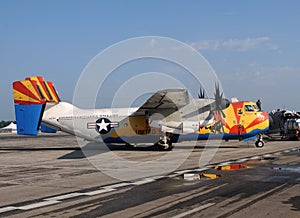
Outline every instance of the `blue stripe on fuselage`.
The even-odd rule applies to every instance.
[[[175,143],[175,142],[188,141],[198,140],[219,139],[223,139],[228,140],[237,139],[242,140],[246,139],[251,138],[259,134],[266,132],[269,129],[267,128],[263,130],[257,129],[245,134],[226,134],[228,133],[220,134],[198,134],[194,133],[183,135],[174,135],[171,137],[171,141]],[[105,144],[106,143],[155,143],[159,140],[159,136],[157,135],[148,135],[144,136],[123,136],[114,138],[112,137],[108,137],[104,139]]]
[[[181,135],[178,137],[179,141],[185,141],[198,139],[197,140],[219,139],[223,139],[227,140],[232,139],[245,139],[253,137],[259,134],[264,133],[269,129],[267,128],[263,130],[259,129],[257,129],[245,134],[230,134],[226,133],[222,134],[199,134],[193,133],[185,135]]]

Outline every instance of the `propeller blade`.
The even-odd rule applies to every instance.
[[[200,99],[204,99],[205,98],[205,94],[204,89],[203,90],[200,86],[200,90],[198,94],[198,98]]]
[[[215,94],[214,92],[215,97],[216,111],[221,118],[226,118],[226,116],[224,112],[223,113],[223,109],[227,108],[229,105],[230,104],[228,100],[223,98],[223,91],[221,94],[220,89],[220,87],[218,83],[215,83]]]

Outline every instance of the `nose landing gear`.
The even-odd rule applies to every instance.
[[[261,148],[264,147],[264,143],[265,144],[263,140],[263,138],[261,134],[259,134],[257,138],[257,142],[256,140],[255,145],[257,148]]]

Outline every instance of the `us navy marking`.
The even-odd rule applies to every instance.
[[[87,123],[87,129],[95,129],[98,133],[103,134],[107,134],[112,128],[116,128],[119,127],[119,123],[117,122],[112,122],[108,119],[104,117],[100,117],[96,122],[91,122]]]

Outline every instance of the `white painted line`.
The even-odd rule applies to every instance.
[[[122,187],[129,186],[132,184],[130,183],[125,182],[116,184],[112,185],[106,186],[104,186],[100,188],[109,189],[113,189]]]
[[[154,177],[149,177],[149,179],[157,180],[160,179],[168,177],[166,176],[152,176]]]
[[[213,167],[218,166],[218,164],[213,164],[215,165],[210,165],[204,166],[207,168],[215,168]]]
[[[264,157],[271,157],[273,155],[269,154],[265,154],[265,155],[262,156]]]
[[[9,206],[1,208],[0,209],[0,213],[4,213],[10,211],[12,211],[18,209],[17,207]]]
[[[24,210],[28,210],[37,208],[50,205],[60,203],[59,201],[44,201],[40,202],[31,204],[25,206],[17,207],[17,209]]]
[[[108,189],[104,188],[106,189],[102,189],[94,191],[84,193],[84,195],[91,196],[92,196],[105,193],[114,191],[117,189]]]
[[[244,158],[242,159],[237,160],[234,162],[238,163],[245,162],[249,160],[249,158]]]
[[[214,203],[208,203],[204,205],[203,205],[192,210],[190,210],[186,212],[179,214],[171,218],[181,218],[187,216],[196,212],[198,212],[214,205],[216,204]]]
[[[141,180],[131,183],[133,185],[139,185],[146,184],[152,182],[156,181],[155,180],[150,178],[149,179],[145,179]]]
[[[171,174],[166,177],[170,178],[173,178],[178,176],[178,174]]]
[[[182,171],[177,171],[173,173],[179,174],[188,173],[188,172],[192,172],[192,170],[180,170]]]
[[[83,193],[73,192],[75,193],[64,194],[66,195],[61,195],[49,198],[44,199],[42,200],[51,201],[56,201],[63,200],[79,196],[83,196],[85,194]]]
[[[193,171],[200,172],[210,169],[207,167],[203,167],[201,168],[196,169]]]
[[[261,159],[261,156],[254,156],[249,159],[253,160]]]
[[[218,166],[222,166],[229,165],[234,162],[230,161],[227,161],[229,162],[224,162],[219,164]]]

